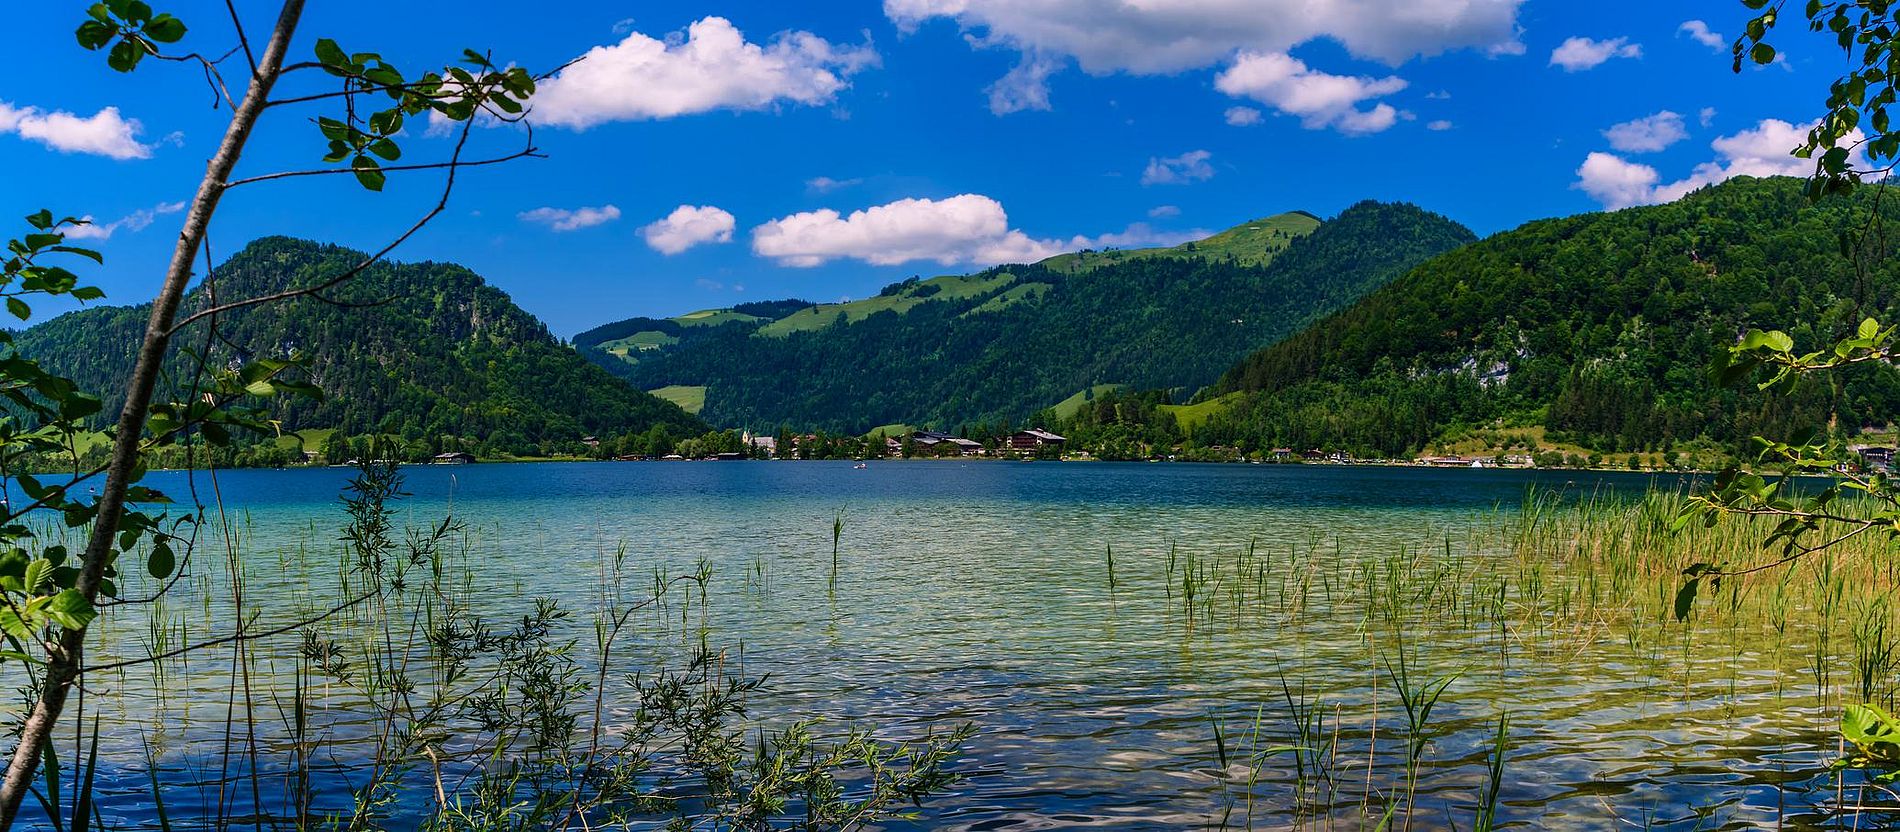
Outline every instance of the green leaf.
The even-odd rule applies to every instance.
[[[107,63],[110,68],[120,72],[132,72],[145,55],[144,42],[136,38],[120,39],[108,53]]]
[[[8,311],[16,317],[23,321],[31,317],[31,311],[30,306],[23,301],[16,297],[9,297],[5,300]]]
[[[169,14],[161,14],[151,20],[142,30],[146,37],[156,42],[163,43],[174,43],[182,39],[186,32],[186,27],[183,22]]]
[[[386,177],[375,160],[367,156],[358,156],[353,160],[352,165],[357,179],[362,186],[368,190],[378,192],[382,191],[385,183]]]
[[[1761,66],[1773,63],[1776,57],[1776,51],[1774,47],[1766,43],[1758,42],[1751,49],[1750,56],[1753,61]]]
[[[350,62],[347,55],[333,39],[325,38],[317,41],[315,45],[315,54],[319,62],[329,67],[340,68],[350,68]]]
[[[1702,578],[1700,574],[1696,574],[1684,583],[1679,589],[1674,600],[1673,611],[1677,621],[1686,621],[1696,599]],[[1697,564],[1684,572],[1695,572],[1697,568],[1707,566],[1703,564]]]
[[[152,577],[162,580],[168,578],[176,568],[176,560],[173,550],[163,539],[155,542],[147,563],[148,571]]]
[[[318,124],[320,131],[325,137],[333,142],[347,142],[353,132],[350,127],[343,122],[329,117],[319,117]]]
[[[80,25],[74,34],[79,45],[88,50],[97,50],[104,47],[120,34],[118,27],[110,23],[97,20],[87,20]]]
[[[96,618],[97,612],[77,589],[67,589],[54,596],[46,607],[46,612],[53,621],[65,629],[74,630],[84,629]]]
[[[54,566],[51,561],[43,558],[33,560],[27,564],[22,583],[25,592],[30,594],[38,592],[38,587],[44,583]]]

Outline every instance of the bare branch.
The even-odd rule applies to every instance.
[[[80,674],[95,673],[155,662],[200,650],[225,644],[238,643],[280,635],[321,622],[346,610],[370,600],[380,594],[380,588],[343,602],[318,615],[290,624],[255,633],[245,632],[242,626],[236,634],[181,647],[173,650],[143,658],[115,662],[82,668]]]
[[[232,0],[225,0],[225,4],[241,48],[245,54],[253,76],[257,73],[258,68],[256,59],[254,55],[246,32]]]
[[[235,47],[214,61],[196,52],[178,56],[169,56],[155,53],[151,56],[160,60],[179,62],[195,62],[201,65],[206,77],[206,81],[213,91],[213,108],[215,109],[220,99],[235,110],[237,104],[217,66],[237,52],[239,48]]]
[[[403,172],[488,166],[526,158],[547,158],[538,149],[530,144],[522,149],[504,156],[465,162],[459,161],[389,166],[380,166],[381,172]],[[281,172],[240,179],[226,184],[227,188],[291,178],[348,174],[355,174],[356,170],[352,168],[326,168]]]
[[[409,166],[409,169],[436,168],[448,171],[442,192],[436,204],[407,230],[386,245],[345,271],[319,284],[213,306],[183,318],[171,328],[174,333],[199,320],[236,309],[298,297],[315,296],[354,278],[382,259],[417,233],[445,210],[454,189],[457,171],[463,167],[485,165],[536,154],[531,143],[522,151],[505,158],[475,162],[461,162],[460,158],[473,127],[473,120],[465,121],[450,161],[424,166]],[[348,172],[340,170],[321,173]],[[240,180],[237,184],[253,180]]]

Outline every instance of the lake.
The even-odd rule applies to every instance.
[[[1783,627],[1772,650],[1760,631],[1717,617],[1703,631],[1666,615],[1670,575],[1634,583],[1636,602],[1608,601],[1609,571],[1527,561],[1509,539],[1532,488],[1592,502],[1683,484],[1639,474],[1318,466],[891,461],[856,470],[850,463],[557,463],[408,467],[401,520],[427,526],[450,512],[467,525],[465,567],[486,612],[509,616],[548,596],[585,611],[613,569],[635,587],[706,564],[711,576],[702,602],[648,616],[620,674],[699,642],[725,649],[748,676],[769,676],[755,706],[762,717],[823,716],[833,725],[872,724],[892,738],[969,721],[978,731],[953,764],[965,781],[895,829],[1371,828],[1407,778],[1416,780],[1412,828],[1473,828],[1501,713],[1510,719],[1498,818],[1519,828],[1669,829],[1821,826],[1836,783],[1827,772],[1851,648],[1839,632],[1820,651],[1839,673],[1803,674],[1814,638],[1799,626]],[[228,610],[220,561],[234,551],[260,624],[292,622],[330,597],[339,575],[342,469],[299,469],[196,476],[200,498],[220,495],[235,547],[207,535],[177,594],[150,622],[137,615],[112,620],[99,653],[118,658],[218,635],[182,631],[188,612]],[[233,678],[227,649],[157,674],[138,668],[92,679],[86,714],[103,716],[102,758],[137,763],[150,753],[167,784],[174,822],[213,782]],[[157,826],[146,767],[101,764],[102,815],[114,824]],[[285,685],[299,640],[295,634],[250,643],[260,669],[243,681],[261,701]],[[1409,774],[1400,673],[1413,685],[1447,679]],[[364,739],[341,729],[325,741],[340,766]],[[165,472],[149,484],[184,494],[184,474]]]

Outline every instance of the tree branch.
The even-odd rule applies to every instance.
[[[457,171],[463,167],[491,164],[535,154],[531,144],[521,152],[502,159],[463,163],[460,158],[473,127],[473,119],[464,122],[450,161],[426,166],[410,166],[411,169],[433,168],[449,170],[442,192],[436,204],[407,230],[377,251],[343,272],[317,285],[212,306],[182,319],[170,329],[174,333],[201,319],[236,309],[299,297],[316,295],[356,277],[408,240],[445,210],[454,189]],[[346,169],[321,173],[342,173]]]
[[[104,571],[113,558],[116,533],[125,510],[126,493],[141,469],[141,439],[155,386],[170,344],[171,325],[191,278],[197,250],[226,187],[227,180],[243,152],[279,74],[303,10],[304,0],[284,0],[264,55],[193,200],[170,261],[164,283],[155,299],[119,419],[106,480],[74,589],[90,605],[97,600]],[[87,628],[61,629],[58,646],[49,656],[46,673],[38,698],[21,727],[19,740],[0,787],[0,832],[11,829],[39,768],[41,756],[81,668]]]

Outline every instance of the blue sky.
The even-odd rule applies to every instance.
[[[967,271],[1081,245],[1166,243],[1293,208],[1328,216],[1362,199],[1411,201],[1488,234],[1542,217],[1665,200],[1730,174],[1787,172],[1795,127],[1813,118],[1842,58],[1832,46],[1793,27],[1781,37],[1785,62],[1732,74],[1726,44],[1747,18],[1740,2],[1647,3],[1516,0],[1158,0],[870,0],[860,2],[542,3],[525,17],[510,5],[471,0],[453,7],[392,3],[367,19],[361,7],[313,3],[292,56],[307,57],[317,36],[337,37],[349,51],[378,50],[403,67],[439,66],[470,46],[538,71],[598,50],[542,90],[534,142],[550,157],[465,173],[449,210],[396,257],[458,261],[475,269],[564,336],[603,322],[791,296],[823,301],[865,296],[902,277]],[[38,3],[12,10],[0,100],[0,209],[16,217],[40,208],[95,218],[108,265],[88,273],[113,302],[141,302],[155,289],[187,200],[225,124],[201,76],[181,65],[150,63],[126,77],[72,42],[84,3]],[[233,190],[213,229],[214,250],[227,253],[263,234],[286,234],[361,247],[377,247],[435,200],[440,180],[426,174],[397,178],[378,196],[335,177]],[[306,110],[276,109],[258,132],[242,174],[315,166],[324,149]],[[216,54],[234,42],[220,1],[153,2],[192,26],[181,46]],[[450,145],[416,127],[406,145],[408,161],[440,157]],[[480,129],[481,150],[503,153],[523,138],[517,130]],[[240,2],[254,31],[269,26],[272,3]]]

